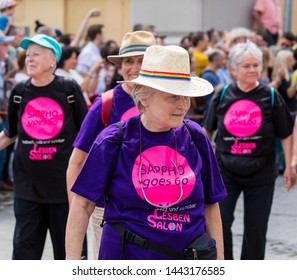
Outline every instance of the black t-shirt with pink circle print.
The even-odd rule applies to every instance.
[[[18,136],[13,165],[13,177],[15,188],[15,197],[40,203],[63,203],[67,202],[66,180],[66,171],[69,158],[73,149],[72,145],[88,109],[79,86],[75,81],[65,81],[64,78],[56,76],[49,85],[41,87],[35,87],[29,79],[24,85],[18,84],[14,87],[9,101],[8,122],[7,126],[4,131],[8,137]],[[20,95],[22,99],[20,104],[13,102],[13,95]]]
[[[277,174],[275,162],[275,138],[286,138],[292,133],[293,127],[293,122],[288,108],[280,94],[276,91],[271,92],[270,87],[261,84],[249,92],[244,92],[239,89],[236,83],[231,83],[222,97],[222,90],[216,92],[210,104],[209,109],[203,124],[207,131],[218,131],[215,138],[216,150],[216,154],[222,175],[226,182],[230,178],[246,185],[252,185],[273,182]]]

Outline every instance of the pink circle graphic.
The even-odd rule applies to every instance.
[[[134,116],[139,115],[139,111],[137,107],[135,106],[131,108],[124,113],[121,118],[121,121],[127,120],[129,118]]]
[[[149,202],[153,204],[165,206],[179,201],[180,202],[189,196],[194,187],[196,179],[195,174],[188,164],[187,159],[173,149],[167,146],[156,146],[146,150],[136,158],[132,172],[132,181],[137,192],[140,197],[145,200],[142,190],[143,190]],[[140,168],[140,161],[142,162],[141,171]],[[141,188],[140,180],[142,180],[142,188]],[[179,200],[180,195],[181,199]]]
[[[224,117],[224,125],[227,131],[233,135],[239,137],[247,137],[253,135],[260,127],[262,123],[262,112],[260,108],[257,104],[252,101],[248,100],[240,100],[233,103],[229,108],[226,113]]]
[[[35,139],[42,140],[46,140],[51,139],[57,135],[61,131],[64,121],[64,113],[62,109],[58,103],[53,100],[49,98],[43,97],[39,97],[28,102],[23,113],[21,120],[22,126],[26,133],[30,136]]]

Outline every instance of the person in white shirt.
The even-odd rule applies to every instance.
[[[99,62],[104,65],[104,60],[102,59],[100,47],[104,41],[104,26],[99,24],[95,24],[97,25],[92,25],[88,28],[87,33],[87,38],[88,42],[82,49],[78,57],[78,63],[76,69],[84,78],[88,74],[91,68],[95,62]],[[99,76],[92,76],[91,78],[98,81],[95,93],[100,94],[106,91],[105,75],[105,71],[102,66],[102,68],[99,73]]]
[[[73,47],[66,46],[62,48],[62,54],[61,59],[57,66],[55,73],[57,75],[74,79],[80,86],[83,92],[85,100],[90,107],[91,103],[90,101],[89,94],[91,95],[96,89],[97,83],[97,79],[93,79],[90,77],[95,77],[99,75],[99,72],[101,68],[100,62],[96,61],[92,66],[88,72],[87,75],[83,76],[75,69],[77,65],[78,50]]]

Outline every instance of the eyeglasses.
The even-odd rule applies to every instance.
[[[143,185],[142,170],[143,166],[142,159],[142,145],[141,128],[141,124],[140,126],[140,153],[139,157],[140,161],[139,168],[139,181],[141,192],[143,196],[145,201],[152,206],[153,206],[157,208],[169,208],[177,204],[182,199],[183,195],[183,182],[182,184],[183,179],[178,169],[177,162],[177,147],[176,136],[174,130],[173,130],[175,146],[175,163],[171,158],[170,160],[174,168],[175,172],[175,173],[178,177],[176,178],[180,178],[179,187],[179,192],[180,192],[178,197],[177,200],[172,203],[162,204],[157,204],[150,201],[145,192]]]

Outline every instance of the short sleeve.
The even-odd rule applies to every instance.
[[[77,130],[78,132],[84,119],[88,111],[88,108],[85,100],[83,96],[83,93],[80,87],[76,81],[74,80],[72,80],[74,92],[74,117]]]
[[[79,133],[74,142],[74,147],[75,147],[88,153],[94,141],[98,135],[104,128],[104,127],[101,120],[101,116],[102,100],[101,96],[98,96],[95,100],[88,112],[81,126]]]
[[[78,176],[72,188],[72,191],[95,202],[99,205],[101,205],[103,201],[104,195],[107,187],[108,187],[117,163],[118,151],[121,143],[120,138],[120,130],[118,124],[113,124],[108,127],[99,134],[91,148],[85,162],[83,167]]]
[[[15,85],[12,90],[11,94],[9,98],[8,109],[7,123],[5,128],[4,129],[4,133],[10,138],[12,138],[18,135],[18,130],[17,126],[19,117],[19,113],[20,105],[19,103],[14,102],[14,97],[17,95],[21,97],[24,91],[25,86],[24,82],[20,82]]]

